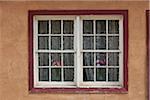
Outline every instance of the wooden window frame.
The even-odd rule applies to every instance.
[[[32,92],[37,93],[41,92],[56,93],[127,93],[128,89],[128,66],[127,68],[128,60],[128,10],[30,10],[28,13],[28,21],[29,45],[28,49],[29,51],[29,91]],[[36,15],[71,15],[122,15],[123,17],[123,42],[124,46],[123,53],[124,57],[123,55],[123,87],[119,88],[35,88],[34,85],[34,79],[33,68],[34,64],[33,49],[33,17]]]

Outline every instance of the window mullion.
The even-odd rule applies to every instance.
[[[81,65],[81,61],[80,63],[81,59],[78,59],[79,58],[81,58],[80,50],[81,52],[80,48],[81,50],[80,45],[81,42],[80,37],[81,39],[80,34],[80,18],[78,15],[76,18],[75,30],[76,30],[75,36],[76,34],[76,38],[77,42],[76,40],[77,45],[76,43],[77,48],[76,46],[77,50],[77,66],[76,70],[77,68],[76,72],[76,76],[77,86],[78,88],[80,86],[80,82],[81,78],[80,80],[81,76],[80,78],[81,70],[82,67],[80,67]]]

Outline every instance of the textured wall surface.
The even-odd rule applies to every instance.
[[[147,64],[146,66],[147,61],[146,56],[147,56],[146,51],[146,25],[145,12],[148,8],[148,1],[130,2],[125,1],[121,2],[111,2],[113,1],[105,2],[100,2],[96,1],[90,2],[81,1],[77,2],[73,1],[53,2],[0,2],[0,100],[147,100],[147,88],[148,90],[147,81]],[[68,9],[73,10],[88,9],[92,10],[97,9],[95,10],[101,9],[99,10],[107,9],[112,10],[110,9],[121,10],[128,10],[129,14],[129,60],[128,64],[129,76],[129,89],[128,93],[124,94],[66,94],[61,94],[39,93],[40,94],[29,93],[28,88],[28,10],[57,10]]]

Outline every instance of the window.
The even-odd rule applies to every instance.
[[[29,49],[31,62],[29,67],[31,72],[29,72],[30,78],[29,82],[30,82],[32,89],[52,89],[59,90],[63,89],[70,90],[74,90],[78,89],[80,90],[95,89],[93,90],[100,89],[115,89],[119,90],[123,89],[127,90],[127,70],[126,66],[127,62],[127,48],[126,39],[127,35],[125,25],[126,21],[125,20],[126,16],[122,13],[118,14],[118,13],[112,15],[108,13],[104,14],[86,14],[84,10],[81,14],[76,12],[70,11],[66,14],[62,14],[62,11],[56,11],[56,14],[50,14],[51,11],[47,11],[47,14],[37,14],[33,10],[29,18],[29,23],[32,24],[29,28],[30,31],[29,34],[31,40],[29,41],[30,45]],[[124,13],[127,11],[121,11]]]

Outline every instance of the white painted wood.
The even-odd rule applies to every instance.
[[[106,58],[106,82],[108,82],[108,51],[110,51],[115,52],[111,50],[108,50],[108,20],[106,20],[106,51],[107,49]]]
[[[76,38],[77,42],[76,40],[77,52],[77,65],[76,63],[77,67],[76,69],[77,69],[76,75],[77,74],[76,78],[77,80],[76,79],[77,83],[77,87],[81,86],[80,85],[80,81],[81,79],[80,80],[81,76],[80,78],[81,72],[80,74],[81,70],[81,67],[80,69],[81,64],[80,60],[81,61],[80,57],[81,59],[80,48],[81,50],[80,45],[81,45],[80,42],[81,44],[80,37],[81,39],[80,34],[80,18],[78,15],[76,18],[76,33],[75,34]]]

